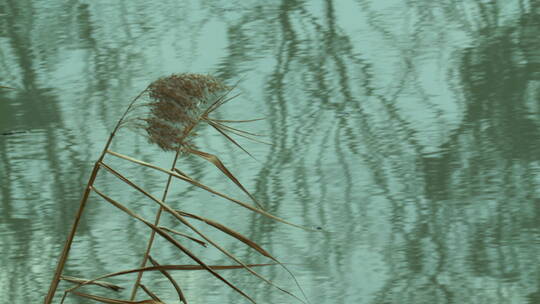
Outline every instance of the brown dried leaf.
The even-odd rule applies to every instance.
[[[259,208],[264,209],[263,207],[255,198],[238,180],[227,168],[216,155],[210,154],[202,151],[191,149],[186,149],[185,151],[200,157],[210,162],[215,166],[221,171],[232,181],[245,193],[246,193]]]
[[[74,283],[81,284],[85,283],[95,285],[116,291],[118,291],[123,289],[125,288],[114,284],[102,281],[91,281],[87,279],[78,278],[69,276],[61,276],[61,279],[70,282]]]
[[[201,245],[202,246],[207,247],[207,245],[205,242],[198,239],[190,236],[186,234],[164,226],[159,226],[159,228],[172,233],[183,237],[193,241]]]
[[[158,301],[154,300],[132,301],[113,299],[99,296],[83,293],[78,292],[76,291],[72,291],[71,293],[81,297],[93,300],[98,302],[112,304],[165,304],[165,303]]]
[[[209,124],[220,133],[227,139],[242,150],[247,154],[254,159],[255,159],[253,155],[251,154],[238,143],[232,138],[228,135],[220,128],[213,124]]]
[[[219,223],[203,217],[189,213],[177,210],[180,215],[196,219],[214,227],[228,234],[249,246],[257,251],[263,255],[275,261],[277,261],[275,257],[274,257],[256,243],[252,241],[248,238],[232,229],[225,226]]]
[[[242,120],[227,120],[213,119],[209,119],[215,122],[222,123],[246,123],[251,122],[258,121],[266,119],[267,118],[256,118],[258,119]]]

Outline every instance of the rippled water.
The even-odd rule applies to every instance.
[[[231,84],[239,81],[240,98],[219,110],[218,117],[232,119],[267,118],[248,127],[253,132],[267,133],[271,146],[241,141],[257,160],[251,159],[208,128],[201,131],[197,142],[203,150],[217,154],[274,214],[304,225],[325,227],[325,233],[306,232],[258,217],[193,188],[177,182],[170,199],[183,208],[226,222],[256,241],[290,266],[312,303],[382,304],[395,303],[540,303],[540,3],[534,0],[466,1],[216,1],[5,1],[0,4],[0,85],[17,88],[0,92],[0,303],[40,303],[44,297],[84,186],[109,133],[132,97],[157,77],[180,72],[211,73]],[[137,266],[147,240],[147,229],[92,196],[65,272],[74,276],[89,277]],[[202,273],[175,273],[192,303],[241,303],[240,297],[218,281]],[[168,167],[172,158],[151,147],[136,133],[125,132],[113,149]],[[222,273],[262,303],[296,303],[293,299],[238,271]],[[100,184],[110,195],[127,201],[149,219],[156,210],[112,177],[104,175]],[[218,189],[238,193],[214,168],[188,158],[179,166]],[[159,193],[166,177],[124,165],[134,178]],[[261,257],[216,233],[229,249],[248,261],[262,262]],[[147,281],[171,303],[176,303],[167,281],[156,274]],[[264,268],[261,273],[299,293],[281,268]],[[170,249],[158,254],[183,264],[190,261]],[[224,259],[212,250],[204,256],[210,263],[226,263]],[[133,276],[112,280],[127,287]],[[72,296],[68,303],[87,303]]]

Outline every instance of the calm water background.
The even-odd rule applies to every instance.
[[[60,1],[4,0],[0,2],[0,85],[16,87],[17,91],[0,91],[0,228],[0,303],[40,303],[44,297],[84,186],[106,138],[131,98],[157,77],[180,72],[211,73],[231,84],[239,80],[240,97],[216,113],[222,119],[268,118],[245,128],[267,134],[272,147],[240,140],[258,161],[251,159],[209,129],[202,129],[197,141],[202,150],[217,154],[273,213],[303,225],[324,227],[327,233],[309,233],[260,218],[184,184],[175,183],[171,199],[175,206],[223,221],[257,241],[283,261],[287,261],[313,303],[381,304],[394,303],[540,303],[540,38],[540,2],[532,0],[469,1],[369,0],[347,1]],[[72,251],[66,272],[74,276],[90,277],[136,266],[145,247],[147,229],[93,196]],[[237,294],[204,273],[175,273],[193,303],[243,303]],[[112,148],[167,167],[173,157],[150,147],[141,136],[128,130]],[[223,273],[262,303],[295,303],[292,299],[239,271]],[[151,219],[156,209],[110,176],[102,175],[99,186]],[[188,157],[178,166],[218,189],[239,194],[215,169]],[[119,162],[118,166],[145,186],[160,192],[166,177]],[[266,261],[223,235],[214,235],[236,254],[252,262]],[[167,281],[159,276],[145,276],[154,290],[175,303]],[[298,293],[290,279],[280,268],[264,268],[261,272]],[[155,254],[162,260],[189,263],[186,258],[166,248]],[[204,256],[209,263],[227,263],[224,258],[212,250]],[[112,281],[128,286],[132,276]],[[73,297],[68,303],[86,303]]]

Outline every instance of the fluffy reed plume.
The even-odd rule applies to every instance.
[[[166,203],[167,196],[172,179],[183,181],[263,216],[303,229],[307,228],[290,223],[267,212],[263,208],[221,161],[217,156],[196,149],[191,140],[198,125],[207,124],[211,126],[227,139],[245,151],[229,134],[233,134],[254,140],[257,135],[231,127],[228,123],[250,122],[256,120],[246,120],[240,121],[211,119],[208,115],[236,96],[227,97],[233,88],[225,85],[214,77],[196,74],[179,74],[159,79],[153,82],[132,101],[112,132],[100,156],[96,162],[74,218],[74,223],[69,234],[44,303],[51,303],[61,279],[75,285],[65,290],[60,304],[69,296],[73,295],[104,303],[164,303],[157,294],[151,291],[151,286],[142,284],[143,274],[150,271],[161,273],[171,284],[181,302],[188,303],[188,299],[181,287],[169,273],[170,271],[195,270],[206,271],[230,287],[251,303],[256,303],[248,294],[220,275],[216,270],[243,269],[270,285],[303,303],[308,302],[304,294],[305,301],[287,290],[276,285],[255,271],[256,267],[279,265],[291,274],[292,279],[297,282],[291,272],[266,250],[248,238],[231,228],[207,218],[175,209]],[[146,251],[142,255],[139,267],[114,272],[91,279],[75,278],[64,274],[64,269],[72,243],[89,197],[92,192],[128,216],[146,225],[149,229],[149,239]],[[157,145],[163,150],[175,152],[175,157],[170,170],[110,150],[110,145],[119,129],[129,125],[143,129],[148,141]],[[253,204],[244,202],[220,192],[182,172],[177,166],[180,154],[191,154],[206,160],[218,169],[243,192],[249,196]],[[128,207],[97,188],[95,184],[99,170],[104,170],[146,197],[149,204],[155,204],[159,207],[153,221],[144,218]],[[158,171],[168,175],[162,198],[156,197],[115,169],[113,161],[127,161],[139,166]],[[191,221],[197,221],[231,236],[268,259],[268,264],[249,264],[242,261],[192,224]],[[117,292],[124,288],[102,280],[109,278],[134,273],[138,274],[129,300],[114,299],[80,292],[78,289],[83,286],[94,286]],[[156,234],[190,258],[194,263],[189,265],[162,264],[150,255]],[[203,261],[204,257],[196,255],[189,249],[190,245],[213,246],[235,263],[228,265],[208,265]],[[159,224],[163,212],[168,213],[192,233],[187,234]],[[136,295],[140,288],[149,298],[142,301],[135,301]],[[302,293],[300,286],[296,283]]]
[[[147,104],[150,109],[150,117],[143,119],[146,124],[145,129],[151,142],[156,144],[164,150],[169,151],[174,151],[180,148],[190,146],[189,141],[193,134],[193,130],[201,118],[204,107],[208,106],[211,97],[217,98],[219,94],[231,89],[211,76],[192,74],[184,74],[182,75],[175,75],[157,80],[148,87],[147,93],[151,101]]]

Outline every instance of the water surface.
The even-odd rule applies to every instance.
[[[109,134],[131,98],[158,77],[181,72],[210,73],[230,84],[240,81],[237,89],[242,95],[215,114],[222,119],[267,118],[245,128],[268,135],[271,146],[239,140],[258,160],[251,159],[210,129],[202,129],[196,143],[204,150],[218,155],[272,213],[302,225],[324,227],[325,233],[306,232],[264,219],[186,185],[175,182],[171,199],[177,206],[230,224],[290,265],[312,303],[381,304],[396,303],[540,303],[540,77],[540,4],[535,0],[467,1],[275,1],[263,4],[255,1],[102,1],[5,1],[0,4],[0,84],[17,90],[0,90],[0,303],[41,303],[90,171]],[[97,198],[92,196],[65,272],[73,276],[90,277],[136,266],[145,249],[148,230]],[[192,303],[241,303],[239,295],[204,273],[188,272],[175,274]],[[163,154],[135,132],[125,132],[113,149],[168,167],[173,156]],[[239,271],[224,274],[262,303],[296,303],[292,299]],[[156,210],[111,176],[103,175],[100,186],[117,199],[127,201],[150,220]],[[239,194],[214,168],[189,158],[178,166],[219,189]],[[120,166],[146,187],[159,194],[167,177],[124,164]],[[223,235],[214,235],[245,261],[266,261]],[[263,268],[262,274],[300,294],[285,271],[279,268]],[[154,289],[172,304],[175,298],[165,278],[150,275]],[[182,264],[190,260],[165,248],[158,255]],[[210,263],[227,263],[224,258],[212,250],[204,256]],[[113,280],[128,287],[133,276]],[[74,297],[68,303],[87,303]]]

